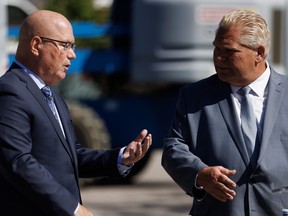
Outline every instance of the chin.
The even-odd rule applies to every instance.
[[[59,76],[59,80],[61,80],[65,79],[66,75],[66,73],[65,72],[61,73],[61,75]]]
[[[225,74],[217,73],[218,77],[221,81],[228,82],[229,84],[229,80],[232,79],[228,76],[225,76]]]

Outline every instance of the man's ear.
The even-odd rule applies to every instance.
[[[257,50],[256,62],[258,63],[262,61],[264,58],[265,60],[265,47],[261,45],[261,46],[258,47]]]
[[[36,36],[34,36],[31,41],[30,44],[30,48],[32,53],[37,56],[39,55],[39,51],[41,48],[43,44],[42,43],[40,37]]]

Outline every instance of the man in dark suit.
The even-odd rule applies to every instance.
[[[204,216],[265,216],[282,215],[282,209],[288,207],[288,182],[288,99],[288,81],[287,76],[276,73],[266,60],[270,45],[270,32],[264,19],[255,12],[248,10],[236,10],[223,17],[219,24],[213,44],[215,48],[213,56],[216,74],[208,78],[186,86],[181,89],[174,119],[170,130],[164,142],[162,165],[175,182],[189,195],[194,196],[192,208],[190,214],[194,216],[200,215]],[[247,95],[243,95],[245,88],[249,90]]]
[[[10,68],[0,79],[0,209],[1,215],[18,216],[22,215],[37,216],[72,216],[93,215],[90,211],[82,205],[78,181],[78,177],[117,176],[125,176],[130,170],[132,165],[143,157],[152,143],[152,137],[145,129],[138,135],[136,139],[126,146],[120,149],[106,150],[95,150],[83,147],[77,142],[68,109],[62,97],[52,89],[53,98],[45,96],[41,90],[64,79],[71,62],[76,56],[74,52],[74,38],[71,25],[65,17],[52,11],[40,10],[27,17],[20,29],[18,46],[15,61]]]

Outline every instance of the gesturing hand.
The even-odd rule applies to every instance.
[[[149,132],[145,129],[143,129],[136,138],[136,139],[129,144],[126,148],[123,154],[122,161],[123,164],[127,166],[133,165],[133,164],[137,162],[142,158],[143,158],[148,150],[152,143],[152,135],[147,133]]]
[[[207,167],[203,169],[198,173],[197,182],[196,181],[197,186],[202,186],[205,191],[210,194],[217,199],[222,202],[225,202],[229,200],[232,200],[236,195],[235,191],[230,188],[235,188],[237,184],[228,177],[236,174],[236,170],[230,170],[225,168],[221,166],[213,166],[211,167]]]

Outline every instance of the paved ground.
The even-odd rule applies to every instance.
[[[135,179],[135,183],[130,185],[95,185],[82,188],[82,196],[84,204],[94,213],[94,216],[183,216],[188,215],[192,200],[193,199],[188,196],[173,182],[160,165],[161,154],[160,150],[152,153],[152,157],[146,169]]]

